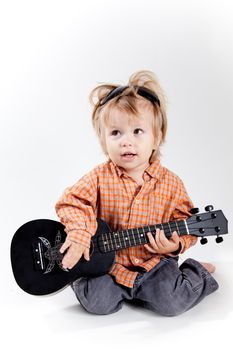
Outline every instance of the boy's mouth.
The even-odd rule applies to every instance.
[[[134,153],[130,152],[126,152],[122,154],[121,153],[121,157],[125,159],[132,159],[137,155]]]

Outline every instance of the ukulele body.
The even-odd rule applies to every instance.
[[[29,294],[38,295],[44,295],[56,292],[75,280],[80,277],[87,276],[99,276],[107,273],[111,268],[115,260],[115,251],[102,254],[98,246],[98,238],[101,234],[112,231],[102,219],[97,219],[98,227],[96,233],[91,239],[90,258],[88,262],[82,257],[76,265],[72,269],[68,270],[63,269],[61,262],[64,254],[59,253],[59,249],[65,240],[67,235],[64,230],[64,225],[57,221],[45,219],[37,219],[29,222],[23,225],[18,229],[13,237],[11,244],[11,261],[14,277],[19,287]]]

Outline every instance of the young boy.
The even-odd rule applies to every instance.
[[[165,98],[161,88],[154,74],[148,71],[139,71],[132,75],[127,86],[122,86],[103,84],[98,86],[92,91],[90,98],[94,105],[93,114],[93,124],[104,152],[108,158],[106,162],[97,166],[72,186],[66,189],[56,205],[56,211],[65,228],[68,237],[61,248],[62,254],[67,250],[62,262],[64,268],[71,269],[82,256],[89,261],[90,240],[97,230],[97,216],[108,223],[112,230],[127,229],[188,218],[193,205],[180,178],[160,163],[160,147],[165,141],[167,125]],[[148,232],[149,244],[117,250],[115,263],[107,275],[92,278],[82,277],[73,283],[72,287],[80,303],[88,312],[96,314],[110,314],[121,309],[124,300],[137,303],[164,316],[174,316],[186,311],[200,302],[203,298],[217,289],[218,285],[211,273],[216,269],[212,264],[201,263],[189,258],[178,267],[178,256],[196,243],[196,236],[186,235],[181,237],[174,231],[170,239],[166,238],[163,230],[157,229],[155,238]]]

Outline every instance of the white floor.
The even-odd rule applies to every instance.
[[[117,313],[106,316],[89,315],[79,304],[70,286],[53,295],[41,297],[36,297],[25,293],[19,289],[14,280],[11,271],[4,270],[6,283],[2,282],[2,299],[3,303],[1,312],[2,328],[1,342],[6,344],[6,349],[12,349],[14,345],[19,349],[38,349],[52,347],[58,349],[78,349],[82,348],[113,349],[121,347],[141,349],[147,346],[155,349],[159,346],[168,347],[175,349],[189,349],[206,347],[217,350],[226,340],[230,341],[232,337],[233,305],[232,295],[233,285],[232,261],[225,259],[225,261],[215,261],[217,269],[214,275],[220,286],[218,291],[209,296],[193,309],[177,317],[162,317],[142,308],[129,305],[124,305],[123,309]],[[231,348],[230,342],[228,348]]]

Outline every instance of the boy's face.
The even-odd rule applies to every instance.
[[[152,119],[154,118],[153,107],[138,103],[137,107],[139,112],[139,119],[135,116],[130,117],[127,113],[114,108],[111,112],[108,125],[104,127],[105,142],[108,154],[110,158],[114,163],[123,168],[128,173],[132,175],[139,175],[149,166],[149,162],[153,149],[157,149],[160,140],[155,140],[152,128]]]

